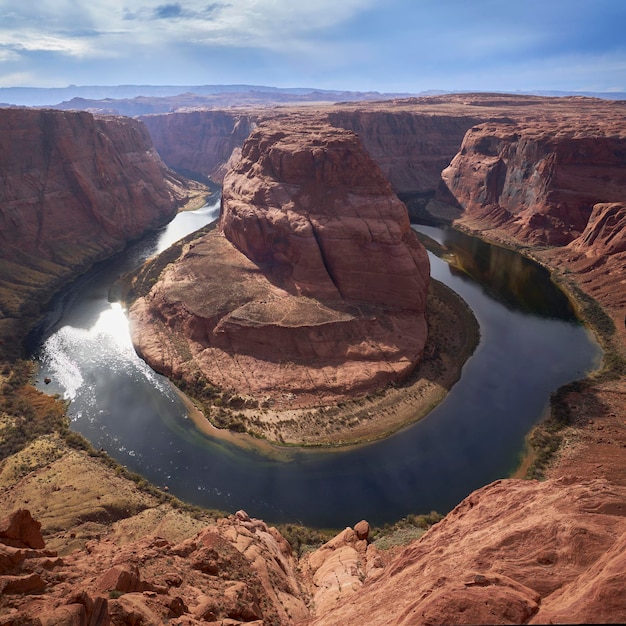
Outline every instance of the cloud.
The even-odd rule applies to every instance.
[[[81,77],[108,76],[111,82],[158,82],[204,84],[214,81],[269,83],[341,88],[407,91],[419,82],[421,88],[438,88],[443,82],[452,90],[473,80],[472,88],[496,88],[495,77],[505,84],[543,79],[563,82],[569,74],[581,81],[585,71],[617,86],[623,82],[618,62],[626,53],[622,30],[626,12],[624,0],[528,0],[524,3],[504,3],[499,0],[315,0],[126,0],[40,0],[36,3],[0,0],[0,75],[17,75],[26,70],[48,82],[55,71],[59,81],[80,83]],[[569,69],[563,58],[579,59]],[[597,61],[605,64],[594,71],[591,66]]]
[[[161,5],[154,10],[154,17],[158,19],[168,19],[172,18],[181,17],[183,11],[181,5],[177,3],[173,4]]]

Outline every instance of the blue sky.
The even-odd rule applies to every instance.
[[[419,92],[425,90],[499,90],[626,91],[626,0],[217,0],[21,0],[0,0],[0,86],[64,87],[68,85],[167,84],[172,85],[247,84],[390,92]]]

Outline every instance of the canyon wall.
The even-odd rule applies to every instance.
[[[147,131],[140,122],[126,118],[112,117],[97,118],[88,113],[3,108],[0,112],[0,275],[0,336],[4,341],[3,348],[14,353],[19,351],[19,340],[47,298],[67,280],[94,262],[122,249],[127,242],[167,222],[187,195],[183,182],[165,166],[154,149]]]
[[[371,111],[346,108],[327,112],[327,118],[334,126],[351,130],[357,133],[361,142],[372,158],[376,161],[396,193],[415,193],[434,192],[440,184],[441,173],[457,152],[468,129],[482,121],[480,117],[468,113],[456,115],[434,115],[421,113],[419,109],[394,111]]]
[[[216,110],[180,112],[142,117],[163,160],[172,168],[200,173],[218,182],[222,181],[225,171],[223,167],[235,148],[239,148],[257,123],[268,119],[283,120],[288,123],[296,116],[306,125],[311,118],[327,121],[335,127],[351,130],[358,134],[361,143],[391,183],[395,193],[414,193],[433,192],[438,188],[441,170],[448,165],[460,146],[465,132],[484,118],[468,113],[457,115],[441,115],[424,114],[417,110],[394,110],[391,105],[385,110],[369,110],[359,107],[339,106],[285,113],[279,110],[251,110],[246,113]]]
[[[585,229],[594,205],[601,202],[618,202],[626,198],[626,131],[618,118],[604,120],[600,126],[582,115],[577,119],[549,123],[539,120],[506,123],[498,122],[478,125],[467,132],[459,152],[442,174],[443,181],[456,200],[465,210],[464,221],[475,220],[484,227],[495,227],[522,241],[538,244],[564,245],[576,239]]]
[[[362,144],[387,177],[396,193],[437,195],[438,199],[464,210],[463,221],[478,228],[500,228],[509,236],[524,242],[562,246],[577,238],[583,231],[595,203],[623,201],[625,191],[626,135],[624,130],[625,104],[584,98],[547,98],[493,94],[461,94],[378,103],[340,104],[310,108],[253,109],[245,111],[196,111],[143,117],[165,162],[173,168],[193,170],[221,182],[225,171],[223,165],[235,149],[240,147],[255,124],[263,120],[298,120],[305,125],[316,119],[356,132]]]
[[[259,116],[253,112],[247,113],[239,113],[227,111],[208,111],[199,110],[157,115],[147,115],[140,118],[149,130],[153,142],[163,161],[169,166],[177,170],[198,173],[220,183],[225,173],[224,167],[235,148],[239,148],[250,133]]]
[[[545,250],[539,256],[553,266],[563,269],[576,276],[582,288],[607,309],[611,313],[618,331],[622,331],[626,317],[626,290],[623,279],[624,269],[626,265],[626,202],[600,203],[594,205],[586,225],[580,236],[564,247]]]

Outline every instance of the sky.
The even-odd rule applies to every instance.
[[[417,93],[429,90],[460,91],[522,91],[545,90],[593,92],[626,92],[626,0],[218,0],[20,0],[0,0],[0,87],[64,87],[68,85],[185,85],[244,84],[400,93]]]

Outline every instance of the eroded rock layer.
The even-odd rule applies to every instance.
[[[177,262],[168,267],[149,294],[135,302],[130,311],[134,344],[145,359],[158,370],[177,377],[192,378],[199,371],[212,385],[252,396],[296,394],[299,406],[360,393],[406,377],[420,359],[426,338],[425,305],[430,272],[426,253],[410,228],[406,207],[399,201],[373,161],[366,155],[354,134],[319,123],[303,127],[265,123],[250,136],[224,182],[220,229],[190,243]]]
[[[580,235],[586,227],[594,205],[600,202],[619,202],[626,196],[626,134],[622,119],[609,119],[596,126],[593,119],[583,115],[579,118],[549,123],[542,120],[488,123],[476,126],[466,134],[460,151],[442,173],[443,180],[470,219],[475,217],[485,226],[498,227],[523,241],[538,244],[565,245]]]
[[[359,625],[379,626],[426,624],[621,623],[626,617],[626,609],[622,591],[626,582],[626,517],[626,491],[602,480],[586,481],[571,478],[541,483],[534,481],[498,481],[471,494],[422,538],[401,552],[383,571],[377,570],[370,582],[344,593],[334,608],[324,605],[317,619],[306,622],[312,626]],[[368,561],[362,557],[361,566],[364,571]]]
[[[23,318],[36,313],[41,303],[70,276],[74,276],[95,261],[120,250],[131,240],[171,219],[179,203],[186,195],[182,182],[167,169],[152,146],[150,138],[142,124],[128,118],[110,117],[97,118],[86,112],[65,112],[46,110],[0,109],[0,317],[0,334],[16,348],[25,326]]]

